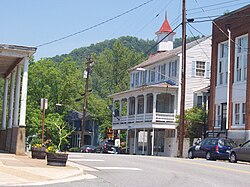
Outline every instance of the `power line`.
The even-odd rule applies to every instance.
[[[204,34],[194,27],[189,23],[189,26],[193,28],[195,30],[200,34],[206,36]]]
[[[212,11],[220,9],[234,6],[243,4],[247,4],[250,2],[245,2],[243,3],[239,3],[231,5],[221,7],[210,9],[205,10],[207,11]],[[188,14],[190,15],[195,14],[203,12],[204,11],[196,11],[198,12],[192,12]],[[204,10],[201,6],[199,7],[202,8]]]
[[[74,33],[68,35],[51,41],[49,42],[44,43],[36,46],[36,48],[51,44],[57,42],[71,37],[87,31],[102,25],[114,20],[135,10],[155,0],[150,0],[148,1],[143,3],[135,7],[113,17],[109,19],[94,25],[90,27]]]
[[[239,0],[234,0],[230,1],[221,3],[213,4],[205,6],[201,7],[203,8],[206,8],[215,6],[222,5],[230,3],[237,1],[241,1]],[[190,11],[200,9],[200,7],[196,8],[192,8],[187,10],[187,12]]]
[[[190,32],[194,38],[196,42],[200,48],[206,56],[208,60],[211,60],[211,58],[209,58],[207,54],[201,46],[199,42],[196,40],[194,35],[189,26],[190,26],[190,23],[188,23],[188,28]]]

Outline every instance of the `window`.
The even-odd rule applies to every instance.
[[[220,60],[219,65],[219,84],[223,84],[223,76],[222,67],[222,63]]]
[[[229,43],[226,42],[222,44],[221,43],[220,50],[220,57],[222,58],[227,57],[228,53],[228,45],[227,44]]]
[[[196,61],[196,76],[204,77],[205,75],[205,62],[201,61]]]
[[[160,81],[161,75],[161,66],[158,66],[157,77],[158,77],[158,81]]]
[[[168,72],[168,77],[177,77],[177,60],[173,62],[170,62],[168,66],[169,67]]]
[[[145,85],[147,80],[147,72],[149,71],[145,70],[147,71],[143,71],[142,74],[142,85]]]
[[[135,74],[131,74],[130,76],[130,80],[131,88],[135,87],[134,86],[134,80]]]
[[[238,104],[235,104],[235,113],[234,111],[235,117],[235,125],[239,125],[240,121],[240,104],[236,103]]]
[[[218,69],[217,76],[218,74],[217,78],[218,77],[217,85],[222,85],[227,83],[228,75],[228,42],[223,42],[219,44],[218,45]]]
[[[148,70],[148,83],[152,82],[151,81],[151,70]]]
[[[221,108],[219,104],[217,107],[217,127],[220,127],[221,125]]]
[[[246,103],[242,103],[242,124],[245,124],[245,122],[246,118],[245,120],[246,114]]]
[[[241,68],[240,57],[237,57],[236,70],[237,68],[236,73],[237,81],[241,81]]]
[[[155,68],[153,68],[153,69],[149,71],[151,72],[150,75],[151,79],[151,83],[154,83],[155,81]]]
[[[139,73],[138,71],[135,75],[135,86],[137,87],[139,84]]]
[[[235,76],[234,78],[235,82],[239,82],[244,81],[247,79],[247,70],[248,52],[248,36],[246,35],[242,36],[241,36],[237,38],[236,37],[235,50],[235,67],[234,72],[235,70]]]
[[[161,80],[163,80],[167,77],[165,76],[166,74],[166,64],[165,64],[161,66],[161,73],[160,71],[161,76]]]
[[[172,62],[172,76],[175,77],[177,76],[177,61],[173,61],[175,62]]]
[[[202,96],[197,96],[197,105],[198,107],[202,107]]]

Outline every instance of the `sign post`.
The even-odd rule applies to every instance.
[[[41,98],[41,102],[42,116],[42,146],[44,143],[44,127],[45,113],[46,108],[47,110],[48,104],[48,100],[44,98]]]

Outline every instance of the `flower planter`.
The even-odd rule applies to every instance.
[[[52,153],[48,152],[47,155],[47,165],[56,166],[66,166],[66,163],[68,158],[68,154],[64,153]]]
[[[32,158],[43,159],[45,159],[46,155],[46,148],[32,148],[31,152],[32,156]]]

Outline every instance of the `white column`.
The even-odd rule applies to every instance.
[[[147,109],[147,94],[144,94],[144,123],[145,121]]]
[[[128,118],[129,114],[129,96],[127,99],[127,123],[128,125],[128,121],[129,117]]]
[[[145,154],[144,149],[145,145],[143,144],[145,144],[144,139],[145,141],[145,129],[144,127],[143,136],[143,142],[142,151],[142,155],[144,155]]]
[[[135,130],[134,139],[134,147],[133,154],[136,154],[136,132],[137,134],[136,129],[133,130]]]
[[[15,79],[14,81],[15,77],[15,71],[13,71],[12,73],[11,71],[11,75],[10,90],[10,95],[9,104],[8,119],[8,128],[12,128],[13,124],[12,126],[13,120],[13,112],[14,96],[14,91]]]
[[[128,129],[127,127],[126,134],[126,154],[128,151]]]
[[[121,118],[122,114],[122,108],[123,108],[122,104],[122,100],[123,99],[119,100],[120,104],[120,109],[119,107],[120,111],[119,112]]]
[[[6,130],[6,116],[7,106],[7,102],[8,98],[7,100],[8,94],[8,80],[9,79],[5,78],[4,87],[4,94],[3,98],[2,113],[2,130]]]
[[[18,127],[18,115],[19,111],[20,95],[20,87],[21,71],[21,66],[19,65],[17,66],[16,79],[16,83],[15,98],[14,112],[14,116],[13,125],[14,127]]]
[[[24,61],[23,73],[22,80],[22,91],[21,100],[20,117],[20,122],[19,126],[26,126],[25,122],[26,116],[26,107],[27,93],[28,77],[28,71],[29,59],[30,58],[26,57],[25,56]]]
[[[157,93],[153,93],[153,118],[152,122],[156,122],[156,103],[157,97]]]
[[[152,139],[151,143],[152,141],[151,152],[152,157],[154,154],[154,129],[153,127],[152,134]]]
[[[176,97],[177,99],[177,94],[175,94],[174,97],[174,116],[176,116],[177,112],[177,101]]]
[[[138,110],[138,96],[136,96],[135,99],[135,121],[136,123],[136,119]]]

